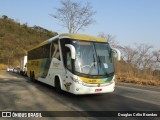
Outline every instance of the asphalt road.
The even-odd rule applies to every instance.
[[[80,95],[78,96],[70,94],[65,92],[61,93],[62,94],[56,92],[54,88],[45,84],[38,82],[34,83],[29,80],[29,79],[13,73],[2,71],[6,75],[1,78],[0,79],[0,111],[15,111],[13,110],[20,111],[84,111],[86,115],[87,114],[90,114],[90,116],[94,115],[96,113],[91,113],[86,111],[120,111],[123,115],[123,113],[127,113],[123,111],[160,111],[160,88],[156,87],[146,87],[129,84],[118,83],[114,92],[109,94],[86,95]],[[91,119],[107,119],[103,117],[76,117],[76,120],[78,119],[82,120]],[[151,120],[153,119],[157,119],[159,118],[146,117],[145,119]],[[133,118],[129,118],[130,120],[135,119],[142,119],[139,117],[135,117],[137,118],[131,117]],[[111,119],[121,119],[123,118],[121,116],[120,118],[116,117]],[[72,118],[68,117],[64,119],[66,119],[70,120]],[[59,117],[55,119],[61,119]],[[126,117],[122,119],[128,119]],[[47,118],[50,119],[52,118]]]

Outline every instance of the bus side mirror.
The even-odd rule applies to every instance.
[[[113,49],[112,48],[113,52],[117,54],[117,60],[120,61],[121,59],[121,53],[118,49],[114,48]]]
[[[75,59],[76,53],[75,47],[74,46],[70,44],[66,44],[65,46],[69,48],[71,52],[71,58],[74,59]]]

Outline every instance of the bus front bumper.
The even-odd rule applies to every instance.
[[[74,87],[73,89],[72,87],[73,92],[72,90],[73,94],[79,95],[77,94],[97,94],[106,93],[110,93],[114,91],[115,87],[115,82],[114,81],[112,82],[108,83],[110,84],[105,85],[101,84],[93,87],[94,86],[85,85],[76,83]]]

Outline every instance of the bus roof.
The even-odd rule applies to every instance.
[[[79,40],[89,41],[100,42],[109,42],[105,39],[93,36],[86,35],[82,34],[61,34],[56,36],[55,36],[41,43],[29,50],[29,51],[37,48],[44,45],[49,43],[57,39],[57,38],[61,38],[59,39],[64,38],[69,38]]]
[[[93,36],[86,35],[82,34],[62,34],[58,36],[63,37],[68,37],[74,39],[82,40],[89,41],[103,42],[107,42],[107,40],[105,40],[105,39]]]

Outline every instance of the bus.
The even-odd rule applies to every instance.
[[[104,39],[92,36],[79,34],[60,34],[45,41],[36,46],[28,51],[27,75],[29,76],[32,81],[39,81],[52,86],[55,87],[58,92],[62,91],[66,91],[70,93],[78,95],[83,94],[90,94],[109,93],[114,91],[115,87],[114,62],[113,53],[116,52],[117,54],[117,59],[120,60],[120,51],[116,49],[110,47],[109,43]]]

